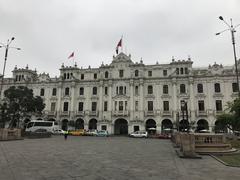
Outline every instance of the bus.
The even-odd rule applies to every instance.
[[[59,129],[58,123],[53,121],[45,121],[37,120],[34,120],[30,121],[27,125],[27,126],[25,130],[27,132],[33,132],[39,129],[45,129],[49,132],[52,132],[53,133],[55,129]]]

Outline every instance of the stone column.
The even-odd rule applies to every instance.
[[[76,98],[75,93],[75,88],[76,84],[77,83],[73,82],[71,84],[71,99],[70,103],[71,101],[70,112],[70,120],[74,120],[75,113],[77,109],[76,108],[77,106],[75,102],[75,96]]]
[[[57,98],[58,96],[57,101],[57,107],[56,108],[57,112],[56,116],[58,121],[60,121],[60,114],[62,110],[61,108],[62,106],[62,100],[61,102],[62,94],[62,82],[60,82],[57,87]]]
[[[173,121],[176,122],[176,115],[178,108],[177,109],[178,105],[177,107],[178,102],[177,101],[178,99],[177,94],[176,79],[177,78],[173,78],[172,83],[172,88],[173,86],[172,90],[173,89],[172,95],[172,99],[173,107],[172,105],[173,110],[172,108],[173,114]]]
[[[130,81],[130,109],[129,107],[130,113],[130,121],[133,121],[134,119],[134,86],[132,78]]]
[[[100,84],[99,89],[100,87],[99,92],[99,109],[98,107],[99,113],[99,120],[103,120],[103,102],[104,104],[103,99],[103,82],[101,79]]]
[[[189,82],[190,86],[189,88],[190,90],[190,111],[189,118],[190,116],[189,122],[190,124],[190,121],[193,122],[196,120],[195,111],[195,109],[194,102],[195,104],[194,99],[195,101],[194,94],[193,83],[193,79],[191,78]]]

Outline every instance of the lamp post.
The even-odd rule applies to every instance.
[[[16,38],[12,37],[10,41],[8,38],[7,43],[7,44],[0,43],[0,48],[4,47],[5,49],[5,53],[4,64],[2,78],[0,90],[0,100],[1,98],[2,90],[3,86],[3,82],[5,73],[6,63],[8,55],[8,51],[10,47],[11,48],[19,50],[21,49],[16,47],[12,47],[8,46],[12,43],[11,42]]]
[[[228,29],[226,29],[220,32],[216,33],[216,35],[219,35],[224,32],[229,30],[231,33],[232,40],[233,50],[234,55],[235,67],[237,82],[237,86],[238,96],[240,96],[239,80],[238,73],[237,60],[236,53],[235,42],[235,38],[234,33],[236,32],[235,28],[236,30],[236,26],[237,28],[240,24],[239,24],[235,26],[233,26],[232,19],[232,18],[230,19],[231,23],[231,25],[230,25],[226,22],[222,16],[219,16],[219,19],[225,23],[228,27]]]
[[[184,132],[187,127],[187,132],[189,132],[189,128],[187,122],[188,124],[188,114],[187,105],[187,101],[186,103],[183,99],[181,102],[181,107],[183,120],[184,130]],[[186,116],[186,120],[185,118]]]

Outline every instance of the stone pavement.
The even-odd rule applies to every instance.
[[[28,139],[16,141],[12,141],[0,142],[0,180],[156,180],[210,180],[240,180],[240,168],[227,167],[212,158],[208,156],[203,156],[203,159],[182,159],[178,158],[172,145],[169,140],[149,139],[137,139],[125,137],[75,137],[69,136],[66,142],[61,135],[46,139]]]

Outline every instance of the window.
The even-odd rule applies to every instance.
[[[108,87],[105,87],[105,89],[104,94],[107,95],[108,95]]]
[[[117,111],[117,101],[115,101],[115,111]]]
[[[135,111],[138,111],[138,101],[135,101]]]
[[[123,101],[119,101],[119,111],[123,111]]]
[[[139,90],[138,86],[135,86],[135,95],[138,95],[139,94]]]
[[[181,84],[180,87],[180,91],[181,95],[182,93],[186,93],[186,91],[185,84]]]
[[[64,73],[64,81],[66,78],[66,73]]]
[[[97,107],[97,102],[92,102],[92,111],[96,111]]]
[[[119,94],[122,95],[123,95],[123,86],[120,86],[119,89]]]
[[[154,86],[150,85],[148,87],[148,94],[153,94],[153,87]]]
[[[215,93],[220,93],[221,92],[220,85],[219,83],[215,83],[214,85]]]
[[[107,130],[107,126],[105,125],[101,125],[101,130]]]
[[[108,102],[106,101],[104,101],[104,111],[107,111]]]
[[[67,88],[69,87],[65,88],[65,96],[69,96],[69,88]]]
[[[81,80],[84,80],[84,74],[81,74]]]
[[[108,78],[109,76],[109,74],[107,70],[105,73],[105,78]]]
[[[198,103],[198,110],[200,111],[204,111],[205,109],[204,105],[204,101],[203,100],[199,100]]]
[[[167,76],[167,70],[163,70],[163,76]]]
[[[169,111],[169,101],[163,101],[163,110],[165,111]]]
[[[153,111],[153,101],[148,101],[148,111]]]
[[[125,110],[127,110],[127,101],[125,101]]]
[[[68,102],[64,102],[63,112],[64,110],[64,112],[68,111]]]
[[[183,74],[183,68],[180,68],[180,73]]]
[[[56,96],[57,92],[57,89],[55,88],[53,88],[52,92],[52,96]]]
[[[67,79],[69,79],[69,73],[67,73]]]
[[[79,102],[78,109],[78,111],[83,111],[84,103],[83,102]]]
[[[93,95],[97,95],[97,87],[93,87],[92,95],[93,93]]]
[[[119,77],[124,77],[124,70],[119,70]]]
[[[94,73],[94,79],[97,79],[97,73]]]
[[[139,71],[137,70],[135,70],[135,77],[138,77],[139,75]]]
[[[45,90],[42,88],[40,91],[40,96],[44,96]]]
[[[222,101],[220,100],[216,100],[216,111],[222,111]]]
[[[176,74],[179,75],[179,68],[176,68]]]
[[[234,92],[238,92],[238,84],[236,83],[232,83],[232,91]]]
[[[116,88],[116,94],[118,94],[118,85]]]
[[[203,84],[197,84],[197,92],[199,93],[203,93]]]
[[[84,95],[84,88],[82,87],[80,87],[79,95]]]
[[[163,85],[163,94],[168,94],[168,85]]]
[[[148,76],[151,77],[152,77],[152,71],[148,71]]]
[[[188,103],[183,100],[181,100],[180,103],[181,111],[186,110],[188,109],[187,104]]]
[[[56,102],[52,102],[51,105],[51,112],[54,112],[56,107]]]
[[[124,94],[126,94],[126,86],[124,86]]]
[[[189,68],[185,67],[185,74],[188,74],[188,69]]]

